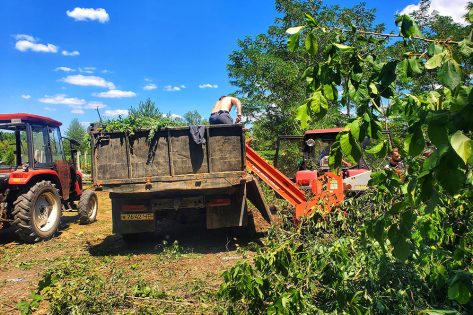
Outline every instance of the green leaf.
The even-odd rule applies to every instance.
[[[444,54],[436,54],[425,63],[425,68],[429,70],[437,68],[441,65],[444,57]]]
[[[389,142],[385,140],[381,142],[370,148],[364,151],[367,153],[375,155],[377,157],[384,157],[388,153],[389,143]]]
[[[308,105],[310,109],[310,114],[315,117],[320,119],[324,117],[327,112],[328,108],[328,102],[326,98],[323,95],[321,91],[316,91],[308,101]]]
[[[350,46],[345,45],[336,43],[333,43],[334,46],[339,50],[343,52],[353,52],[354,50],[354,48]]]
[[[293,52],[299,47],[299,43],[300,33],[294,33],[289,37],[287,45],[289,50],[289,51]]]
[[[416,156],[420,154],[423,150],[425,146],[425,140],[422,132],[421,125],[420,123],[416,123],[409,128],[409,132],[404,142],[404,148],[407,153],[411,156]]]
[[[442,146],[448,145],[449,142],[448,137],[448,133],[447,129],[445,125],[429,124],[428,129],[428,136],[431,142],[438,148]]]
[[[467,18],[470,23],[473,23],[473,6],[469,11],[467,15]]]
[[[439,45],[433,42],[429,45],[428,49],[428,53],[431,57],[432,56],[442,53],[444,49],[442,45]]]
[[[317,24],[314,18],[310,15],[306,13],[305,14],[305,19],[308,25],[312,27],[316,27],[317,25]]]
[[[326,98],[333,101],[334,100],[336,99],[335,92],[336,94],[336,88],[331,84],[325,84],[323,87],[323,92]]]
[[[399,26],[401,35],[406,38],[419,37],[423,37],[423,36],[414,20],[409,16],[407,15],[400,15],[396,20],[396,25],[398,25]]]
[[[330,169],[333,170],[337,169],[341,164],[342,162],[342,153],[339,141],[335,141],[332,145],[330,149],[329,162]]]
[[[308,52],[313,56],[315,56],[318,50],[318,46],[316,37],[313,32],[310,32],[307,36],[305,42],[305,47]]]
[[[459,42],[458,46],[460,50],[460,53],[466,57],[470,57],[473,52],[472,42],[466,39],[462,40],[464,41]]]
[[[465,304],[469,301],[471,297],[471,293],[469,291],[468,287],[461,281],[455,281],[448,289],[448,298],[452,300],[456,300],[457,302],[461,304]]]
[[[356,119],[351,123],[350,122],[349,128],[351,133],[355,138],[356,139],[360,141],[364,140],[364,132],[361,132],[361,128],[360,128],[362,123],[362,119],[363,118],[359,117]]]
[[[311,120],[311,118],[308,111],[308,105],[307,103],[303,103],[305,104],[299,106],[296,110],[296,121],[297,119],[300,123],[300,127],[303,131],[304,130],[307,128],[308,124]]]
[[[409,76],[412,76],[416,74],[421,74],[422,72],[420,61],[418,58],[409,58],[408,61],[408,72]]]
[[[458,155],[464,162],[466,164],[468,163],[473,164],[473,141],[469,138],[463,134],[462,130],[458,130],[455,134],[453,134],[450,140],[450,143],[452,147]]]
[[[396,77],[396,71],[397,61],[392,61],[383,65],[382,70],[381,68],[380,78],[381,84],[384,86],[388,86],[395,81]]]
[[[438,73],[438,76],[442,84],[443,84],[453,90],[459,85],[461,81],[462,71],[459,65],[456,61],[452,60],[449,60],[443,64]]]
[[[340,143],[341,149],[343,153],[344,154],[351,157],[356,161],[358,161],[361,157],[361,148],[357,142],[354,138],[351,133],[344,133],[340,138]]]
[[[407,260],[411,255],[411,249],[409,244],[404,238],[400,238],[398,242],[394,243],[394,248],[393,253],[395,257],[399,260],[403,262]]]
[[[292,35],[293,35],[300,32],[305,26],[298,26],[296,27],[292,27],[287,29],[286,32],[287,34]]]

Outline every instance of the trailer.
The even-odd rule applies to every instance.
[[[212,229],[241,226],[248,225],[248,214],[247,197],[267,221],[271,222],[271,215],[262,195],[257,179],[246,171],[245,135],[242,125],[227,125],[162,128],[158,130],[138,130],[133,133],[119,132],[105,132],[98,123],[89,127],[92,149],[92,177],[94,189],[108,191],[112,202],[113,233],[122,235],[126,238],[134,234],[159,231],[162,223],[173,217],[189,217],[196,212],[205,215],[206,227]],[[195,140],[191,133],[197,133],[201,137]]]

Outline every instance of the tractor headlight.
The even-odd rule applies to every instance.
[[[306,145],[310,147],[313,147],[315,144],[315,140],[313,139],[309,139],[306,141]]]

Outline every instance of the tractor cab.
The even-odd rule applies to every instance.
[[[4,226],[10,224],[14,226],[16,232],[23,240],[32,242],[49,238],[56,232],[62,209],[77,209],[73,201],[79,201],[79,211],[82,202],[88,204],[83,206],[83,214],[79,213],[81,218],[81,222],[89,223],[95,220],[97,205],[97,197],[93,191],[82,191],[82,173],[74,169],[74,164],[66,160],[60,129],[62,123],[50,118],[32,114],[16,113],[18,114],[0,114],[0,229]],[[74,141],[70,141],[70,148],[74,147]]]
[[[330,129],[323,129],[307,130],[303,136],[286,135],[279,136],[276,147],[275,166],[284,170],[290,170],[286,175],[293,179],[301,188],[308,190],[314,190],[313,183],[317,182],[317,178],[327,175],[333,176],[332,172],[330,172],[329,161],[330,148],[343,128],[332,128]],[[368,181],[370,178],[371,171],[362,157],[357,163],[352,163],[344,159],[342,160],[341,173],[340,175],[343,181],[344,190],[348,190],[357,191],[366,190]],[[294,144],[298,145],[299,155],[296,167],[291,169],[287,167],[278,165],[278,163],[285,162],[280,159],[288,154],[282,151],[283,147],[294,149]],[[362,147],[366,146],[365,142]]]

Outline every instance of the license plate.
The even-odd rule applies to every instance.
[[[121,220],[124,221],[133,221],[150,220],[154,220],[154,214],[152,213],[131,213],[129,214],[121,214]]]

